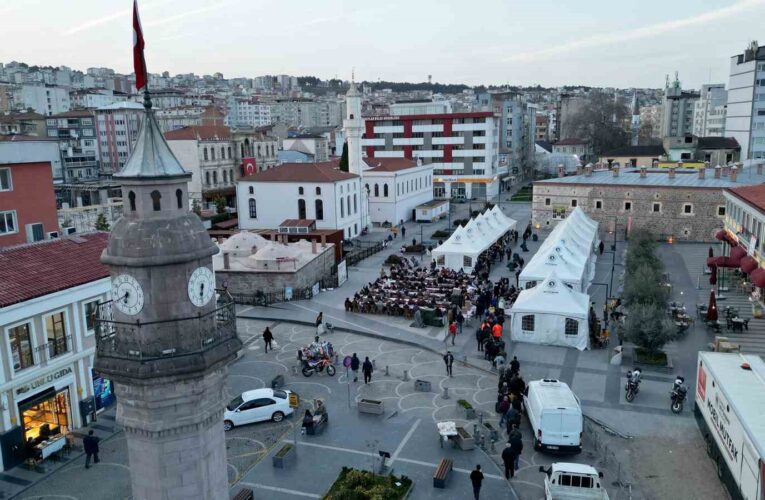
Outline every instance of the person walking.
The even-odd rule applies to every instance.
[[[269,328],[270,327],[266,327],[265,331],[263,333],[263,338],[265,345],[265,353],[267,353],[269,349],[273,350],[272,344],[273,338],[274,338],[272,333]]]
[[[480,491],[484,477],[483,473],[481,471],[481,464],[477,464],[475,469],[471,472],[470,477],[473,488],[473,491],[475,500],[479,500]]]
[[[461,310],[458,310],[456,316],[456,320],[458,328],[458,331],[461,335],[463,331],[464,316]]]
[[[510,362],[510,372],[511,374],[515,374],[519,373],[520,365],[520,363],[516,356],[513,356],[513,358]]]
[[[521,273],[521,271],[519,268],[515,273],[516,283],[516,287],[519,287],[519,277]]]
[[[501,324],[497,322],[497,323],[493,325],[492,330],[492,336],[496,339],[501,339],[502,337],[503,328]]]
[[[317,335],[319,335],[324,332],[323,331],[323,312],[320,312],[317,317],[315,321],[315,323],[317,331]]]
[[[505,477],[509,480],[511,476],[514,477],[514,463],[515,459],[512,448],[510,442],[507,442],[501,454],[501,457],[504,465],[505,473]]]
[[[371,380],[373,370],[373,366],[371,362],[368,357],[365,357],[365,360],[362,366],[362,370],[364,377],[364,383],[367,384],[372,381]]]
[[[351,360],[351,364],[350,366],[353,373],[354,379],[353,381],[356,382],[358,381],[358,371],[361,363],[359,358],[357,357],[357,353],[353,353]]]
[[[484,337],[483,331],[481,328],[477,328],[475,336],[476,336],[477,346],[477,350],[480,351],[478,352],[483,351]]]
[[[457,330],[457,325],[456,321],[452,321],[449,325],[448,330],[448,336],[451,337],[451,341],[452,345],[455,345]]]
[[[497,409],[500,416],[499,426],[503,426],[507,418],[507,412],[511,407],[509,399],[507,396],[503,396],[502,401],[499,402]]]
[[[402,225],[401,229],[402,239],[403,241],[405,238],[406,228]]]
[[[523,447],[523,443],[521,437],[516,435],[508,441],[511,445],[511,453],[514,458],[513,459],[511,474],[511,477],[514,477],[514,472],[520,468],[519,466],[520,456],[522,452]]]
[[[100,462],[98,455],[99,451],[99,444],[100,438],[96,437],[93,430],[89,430],[88,434],[83,440],[83,445],[86,456],[85,469],[91,468],[90,467],[91,456],[93,460],[96,464]]]
[[[600,256],[601,255],[604,253],[604,245],[603,241],[600,241],[598,248]]]
[[[452,355],[451,351],[447,351],[443,358],[444,361],[446,366],[447,375],[451,377],[453,376],[452,369],[454,358],[453,353]]]

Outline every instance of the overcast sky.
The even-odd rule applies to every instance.
[[[698,87],[711,81],[728,83],[729,56],[742,52],[751,39],[765,44],[765,0],[280,0],[139,0],[146,43],[147,66],[150,72],[211,74],[220,70],[227,77],[281,74],[350,78],[354,66],[357,80],[425,81],[430,73],[435,81],[448,83],[543,85],[584,84],[596,86],[663,87],[665,74],[678,71],[684,88]],[[83,70],[95,66],[107,66],[124,73],[132,72],[131,0],[9,0],[0,2],[0,63],[15,60],[41,65],[64,65]]]

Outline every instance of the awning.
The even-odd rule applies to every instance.
[[[724,241],[728,243],[732,246],[736,246],[738,244],[736,240],[728,234],[728,233],[724,228],[716,233],[715,238],[721,241]]]
[[[742,259],[747,255],[747,251],[741,246],[737,246],[732,248],[730,252],[730,261],[735,263],[735,267],[738,267],[740,264]]]
[[[740,258],[734,259],[728,256],[717,256],[707,260],[707,265],[710,267],[715,266],[719,268],[737,268],[740,266],[741,260]]]
[[[765,288],[765,269],[761,268],[757,268],[749,276],[752,282],[756,287],[761,288]]]
[[[755,259],[748,255],[743,257],[740,264],[740,268],[744,273],[749,274],[758,267],[758,263]]]

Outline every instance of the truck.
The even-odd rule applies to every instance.
[[[597,471],[591,466],[585,464],[560,462],[553,464],[549,467],[540,466],[539,471],[546,474],[544,487],[546,500],[608,500],[609,496],[602,482],[603,473]]]
[[[699,352],[697,368],[694,411],[697,422],[706,443],[707,452],[714,464],[718,475],[734,500],[765,500],[765,416],[765,363],[760,356],[737,353]]]

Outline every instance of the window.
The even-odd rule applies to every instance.
[[[380,185],[376,184],[374,186],[374,195],[375,197],[379,197],[379,186]]]
[[[321,195],[321,189],[320,187],[316,187],[315,190],[316,195]]]
[[[389,195],[389,190],[388,185],[386,182],[383,186],[383,196],[387,198]]]
[[[209,160],[208,153],[208,149],[206,147],[203,149],[203,153],[204,161],[208,161]]]
[[[254,194],[254,188],[253,186],[249,186],[248,190],[249,194]]]
[[[550,206],[551,204],[551,199],[549,198],[545,198],[545,206]]]
[[[602,200],[596,200],[595,203],[595,208],[598,209],[602,209]]]
[[[32,224],[26,224],[26,230],[27,242],[31,243],[44,240],[44,228],[42,223],[36,223]]]
[[[230,146],[228,148],[228,156],[230,160],[232,157],[232,150]]]
[[[565,318],[565,336],[577,336],[578,334],[579,323],[577,320],[570,318]]]
[[[522,317],[522,322],[521,326],[523,331],[533,332],[535,325],[535,315],[526,315]]]
[[[468,256],[463,256],[463,266],[466,267],[472,267],[472,257]]]
[[[217,171],[213,171],[212,174],[213,185],[217,185]]]
[[[572,199],[571,202],[571,207],[577,207],[577,202],[579,202],[575,199]]]
[[[726,207],[722,205],[717,207],[717,215],[721,217],[725,216],[726,212]]]
[[[652,205],[652,211],[655,213],[660,213],[661,211],[661,203],[655,202]]]
[[[301,219],[306,219],[306,207],[305,200],[303,199],[298,199],[298,218]]]
[[[25,323],[7,329],[10,346],[11,357],[14,371],[19,371],[34,365],[34,359],[32,343],[31,323]]]
[[[0,191],[8,191],[12,190],[12,186],[11,171],[9,168],[0,168]]]
[[[91,334],[95,332],[96,321],[96,317],[98,306],[99,300],[94,300],[84,304],[84,316],[86,328],[86,333]]]
[[[357,213],[357,196],[355,193],[353,196],[353,207],[354,213]]]
[[[136,210],[135,198],[136,198],[134,191],[130,191],[128,196],[129,200],[130,208],[131,212]]]
[[[683,214],[693,214],[693,205],[689,203],[687,203],[683,205]]]
[[[160,201],[161,197],[161,193],[157,190],[153,190],[150,195],[152,199],[153,206],[153,210],[156,211],[160,211],[161,209],[161,205]]]
[[[210,150],[211,160],[215,161],[216,157],[215,149],[211,147]]]
[[[223,182],[224,184],[228,182],[228,173],[225,169],[223,172]]]
[[[342,219],[345,215],[344,197],[343,199],[343,197],[340,197],[340,216]]]
[[[7,211],[5,212],[0,212],[0,235],[17,233],[16,212],[14,211]]]
[[[347,195],[346,204],[347,210],[349,217],[352,213],[351,208],[351,195]]]
[[[299,195],[303,195],[304,193],[304,189],[301,185],[299,188],[298,186],[298,193]]]
[[[68,348],[65,321],[65,313],[62,311],[46,317],[45,322],[46,327],[47,345],[49,359],[68,352]]]
[[[624,211],[631,211],[631,202],[627,201],[625,201],[624,204]]]
[[[319,199],[315,200],[315,207],[316,219],[319,220],[323,220],[323,201]]]
[[[256,201],[253,197],[248,200],[249,208],[249,217],[253,219],[257,218],[257,212]]]
[[[210,172],[208,171],[209,172],[205,172],[205,175],[206,185],[210,185]]]

